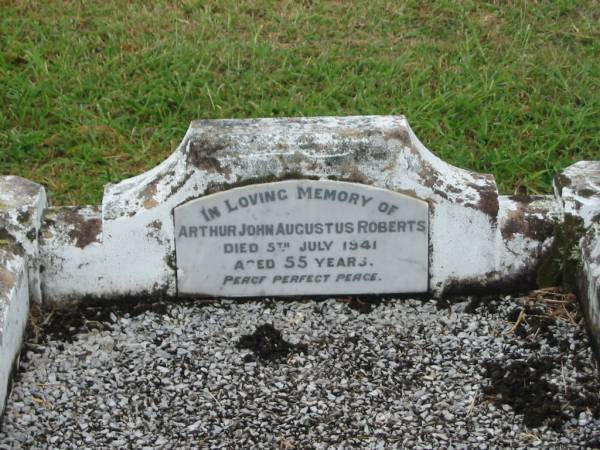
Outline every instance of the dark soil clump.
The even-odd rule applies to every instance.
[[[303,344],[294,345],[288,342],[281,336],[281,332],[270,324],[265,324],[257,327],[253,334],[245,334],[240,338],[235,347],[239,350],[250,350],[259,358],[268,361],[272,361],[283,358],[294,352],[299,352],[306,353],[307,346]]]
[[[592,380],[588,379],[580,379],[579,381],[581,385],[568,389],[566,398],[575,411],[575,416],[577,416],[584,411],[590,411],[593,417],[597,419],[600,418],[600,391],[600,387],[597,379]]]
[[[464,312],[470,314],[475,314],[479,312],[486,312],[491,314],[495,314],[498,310],[498,306],[501,302],[497,297],[491,296],[474,296],[469,298],[469,303],[465,308]]]
[[[516,324],[514,331],[516,335],[524,339],[529,335],[544,337],[549,345],[556,346],[561,345],[551,327],[556,324],[556,319],[548,315],[544,308],[527,305],[514,307],[507,315],[507,320]]]
[[[36,318],[36,324],[30,324],[29,336],[30,340],[37,341],[51,339],[66,342],[73,342],[74,336],[81,332],[88,332],[94,329],[102,331],[112,331],[111,324],[115,318],[126,317],[135,317],[146,312],[153,312],[161,316],[168,312],[168,304],[163,302],[147,302],[145,303],[129,303],[101,306],[95,306],[68,308],[60,308],[43,313],[39,312]]]
[[[553,361],[545,358],[509,362],[499,361],[489,361],[484,364],[485,374],[491,381],[490,385],[483,390],[492,402],[510,405],[517,414],[523,414],[525,425],[530,428],[535,428],[547,423],[550,428],[557,430],[561,429],[568,416],[561,409],[561,405],[557,398],[557,388],[542,377],[553,368]]]
[[[374,308],[382,303],[383,299],[381,296],[363,296],[359,297],[355,296],[349,297],[341,297],[337,300],[346,304],[348,308],[358,312],[361,314],[370,314]]]
[[[243,335],[236,344],[236,349],[245,349],[250,350],[259,358],[264,360],[271,361],[283,358],[287,356],[291,353],[297,351],[306,353],[306,345],[301,344],[297,345],[292,344],[284,340],[280,331],[276,329],[270,324],[263,324],[256,328],[253,334]]]
[[[379,303],[379,301],[366,299],[361,299],[356,297],[352,297],[348,303],[348,307],[362,314],[368,314],[372,312],[373,306]]]

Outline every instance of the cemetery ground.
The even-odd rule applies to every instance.
[[[598,448],[600,444],[600,384],[574,295],[548,288],[523,297],[460,297],[444,301],[355,297],[299,300],[196,300],[59,311],[31,320],[29,336],[0,437],[0,448],[29,447],[70,448],[330,448],[360,447],[365,448]]]
[[[191,119],[371,114],[405,114],[423,143],[441,158],[461,167],[495,175],[503,194],[524,186],[532,193],[549,193],[551,179],[559,170],[581,159],[597,159],[600,147],[600,67],[599,4],[597,0],[572,1],[456,2],[383,1],[327,2],[210,1],[128,2],[0,1],[0,173],[20,175],[47,186],[53,204],[98,204],[103,185],[143,172],[164,159],[177,146]]]

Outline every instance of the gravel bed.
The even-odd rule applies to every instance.
[[[317,301],[200,301],[158,304],[122,309],[88,309],[55,316],[40,342],[28,344],[7,408],[0,437],[0,448],[267,448],[290,449],[319,448],[579,448],[600,446],[600,385],[585,332],[544,303],[537,304],[509,297],[479,301],[473,299],[442,305],[437,301],[332,299]]]

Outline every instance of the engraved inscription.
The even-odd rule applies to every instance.
[[[428,206],[424,201],[378,188],[345,182],[301,180],[293,180],[238,188],[193,200],[178,207],[174,211],[178,285],[179,294],[241,297],[252,296],[411,293],[428,291]]]

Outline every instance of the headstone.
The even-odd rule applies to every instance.
[[[405,293],[427,292],[428,287],[428,207],[426,202],[398,193],[353,183],[330,181],[295,180],[254,185],[230,190],[196,199],[177,207],[174,211],[178,293],[182,294],[217,296],[260,296]]]
[[[535,279],[536,268],[547,253],[553,239],[554,222],[561,216],[553,196],[523,198],[499,195],[493,176],[453,167],[434,155],[420,142],[403,116],[365,116],[194,121],[177,149],[165,161],[145,173],[106,187],[102,205],[83,208],[56,208],[47,210],[40,238],[44,300],[61,304],[83,298],[98,301],[135,297],[152,298],[174,297],[180,294],[238,296],[428,292],[436,296],[527,288]],[[282,223],[379,222],[389,221],[399,223],[426,220],[427,231],[328,234],[306,239],[301,235],[239,237],[237,227],[245,224],[257,226]],[[364,208],[347,202],[313,199],[300,208],[290,193],[300,185],[340,190],[336,180],[350,193],[374,197]],[[199,238],[190,234],[209,224],[236,226],[236,236]],[[251,204],[252,199],[272,190],[284,185],[290,192],[289,200]],[[373,266],[352,268],[352,251],[345,248],[376,240],[377,248],[355,250]],[[392,214],[369,207],[383,201],[398,207]],[[277,258],[266,252],[269,244],[285,246]],[[285,268],[303,256],[307,258],[306,267]],[[309,244],[318,250],[303,252],[300,246]],[[175,225],[174,219],[186,227],[184,235]],[[280,185],[260,185],[266,183],[281,183],[291,180],[302,180]],[[228,211],[225,199],[238,210]],[[211,219],[206,225],[202,211]],[[251,268],[258,261],[265,266]],[[235,266],[241,260],[244,269]]]

